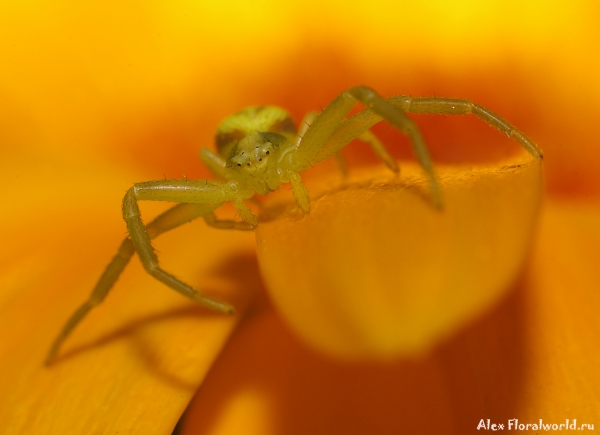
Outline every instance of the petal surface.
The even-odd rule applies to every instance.
[[[481,420],[497,424],[530,424],[529,429],[535,433],[532,424],[565,424],[567,419],[579,429],[583,423],[597,425],[600,418],[600,382],[597,369],[600,353],[596,345],[600,324],[595,311],[600,283],[596,260],[600,254],[600,235],[597,224],[600,217],[600,208],[575,202],[547,201],[528,268],[496,305],[420,358],[387,363],[358,363],[328,358],[297,339],[266,299],[254,310],[234,336],[188,409],[182,434],[337,434],[391,433],[448,434],[482,433],[477,428]]]
[[[261,224],[256,230],[258,257],[264,279],[274,304],[295,331],[307,341],[324,352],[341,357],[363,359],[392,358],[424,351],[486,309],[507,291],[523,267],[532,239],[542,193],[542,162],[520,153],[511,160],[480,167],[438,167],[444,205],[440,212],[431,205],[426,181],[415,166],[404,167],[400,176],[385,172],[384,168],[365,170],[342,183],[339,177],[322,178],[306,185],[313,198],[311,212],[305,215],[298,210],[293,197],[286,203],[268,203]]]

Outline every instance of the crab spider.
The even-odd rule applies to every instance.
[[[137,253],[146,271],[161,282],[206,307],[224,313],[233,313],[233,307],[229,304],[201,294],[160,267],[151,240],[161,234],[202,216],[208,225],[224,229],[250,230],[258,225],[258,219],[244,202],[256,194],[265,195],[289,182],[300,209],[307,214],[310,210],[309,195],[301,180],[300,172],[339,152],[347,143],[357,138],[368,143],[392,171],[398,172],[397,164],[369,129],[379,121],[386,120],[408,136],[418,161],[423,168],[429,181],[432,205],[438,209],[442,209],[442,196],[427,148],[417,127],[405,113],[458,115],[473,114],[516,140],[536,158],[542,159],[542,152],[531,140],[505,120],[483,107],[466,100],[445,98],[414,98],[406,96],[397,96],[385,99],[370,88],[359,86],[343,91],[318,115],[308,114],[298,132],[289,114],[279,107],[251,107],[231,116],[221,123],[216,134],[217,155],[205,148],[200,154],[202,160],[219,180],[165,180],[136,183],[126,192],[121,209],[130,235],[121,244],[116,255],[107,267],[89,297],[74,313],[53,343],[46,360],[47,365],[51,364],[64,340],[91,309],[102,302],[133,255]],[[147,225],[142,222],[138,202],[143,200],[179,202]],[[212,212],[230,200],[243,221],[218,220]],[[345,118],[356,103],[362,103],[366,108],[350,118]]]

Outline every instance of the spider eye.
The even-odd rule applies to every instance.
[[[258,161],[261,162],[262,160],[262,158],[258,158]]]
[[[251,166],[251,163],[249,162],[245,165],[249,167]]]
[[[271,154],[270,153],[268,150],[264,153],[267,155]]]
[[[242,166],[241,163],[238,163],[237,166],[240,167]]]

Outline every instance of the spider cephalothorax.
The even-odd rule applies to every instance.
[[[240,186],[244,185],[256,193],[264,195],[278,188],[282,182],[290,181],[287,173],[291,166],[290,161],[282,158],[295,149],[294,139],[296,135],[296,127],[289,113],[281,108],[273,106],[252,106],[227,118],[219,125],[215,139],[217,150],[220,156],[226,160],[223,175],[226,179],[238,182]]]
[[[317,116],[310,114],[304,119],[298,132],[288,112],[278,107],[250,107],[227,118],[218,127],[216,137],[217,154],[205,148],[200,153],[201,158],[218,180],[162,180],[137,183],[128,190],[123,200],[122,211],[129,235],[122,243],[118,252],[104,272],[87,301],[72,315],[51,347],[46,363],[51,363],[63,341],[92,308],[103,300],[135,252],[149,274],[173,289],[209,308],[226,313],[233,313],[233,307],[229,304],[204,295],[160,268],[151,240],[161,234],[202,216],[208,224],[216,228],[250,230],[258,225],[258,219],[244,202],[256,194],[264,195],[289,182],[300,209],[307,214],[310,210],[310,198],[299,176],[302,171],[339,152],[347,144],[355,138],[367,142],[392,171],[398,171],[397,163],[369,129],[381,120],[386,120],[409,137],[417,159],[429,179],[432,209],[440,211],[442,207],[442,196],[428,151],[417,127],[405,113],[420,113],[454,115],[473,114],[517,141],[536,158],[543,158],[540,149],[521,132],[497,115],[485,108],[465,100],[446,98],[417,98],[398,96],[385,99],[370,88],[359,86],[343,91]],[[179,202],[147,225],[143,224],[138,204],[142,200]],[[232,202],[242,221],[225,221],[216,219],[213,211],[227,202]],[[367,108],[351,117],[345,118],[358,101]]]
[[[281,108],[274,106],[252,106],[226,118],[218,127],[215,138],[215,142],[217,150],[220,156],[224,158],[230,157],[232,148],[245,138],[257,133],[276,133],[292,141],[297,132],[295,124],[288,112]]]
[[[226,165],[226,175],[228,179],[236,179],[245,182],[258,193],[263,195],[278,188],[281,183],[281,157],[294,148],[293,144],[283,135],[276,133],[257,131],[242,139],[236,144],[231,149]]]

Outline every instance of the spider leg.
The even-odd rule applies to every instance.
[[[320,161],[342,148],[348,142],[342,143],[338,142],[333,146],[326,145],[336,131],[344,122],[345,117],[357,102],[362,103],[381,119],[385,119],[409,137],[418,160],[429,178],[433,202],[437,208],[441,208],[442,203],[440,189],[427,148],[421,135],[415,123],[405,114],[403,110],[393,105],[370,88],[360,86],[346,90],[333,100],[313,122],[306,132],[294,156],[295,169],[299,172]],[[372,124],[360,128],[350,140],[356,138],[365,133]],[[347,122],[356,117],[351,117]]]
[[[346,160],[341,149],[335,153],[334,157],[336,165],[342,176],[345,180],[348,176],[348,170]]]
[[[123,200],[123,217],[127,225],[130,238],[144,268],[151,276],[187,297],[208,308],[225,313],[233,313],[233,307],[228,304],[201,294],[188,285],[165,271],[159,266],[157,257],[150,240],[150,235],[143,224],[138,204],[139,200],[175,201],[191,204],[198,203],[209,206],[205,213],[210,212],[228,200],[243,203],[241,199],[227,192],[223,185],[211,183],[205,180],[198,181],[167,180],[138,183],[128,190]],[[240,213],[243,219],[251,226],[256,226],[249,222],[248,217]],[[253,218],[256,219],[247,207],[243,205]]]
[[[394,158],[390,155],[385,147],[377,137],[370,131],[367,129],[354,137],[361,141],[369,144],[379,158],[394,172],[400,172],[397,163]],[[306,114],[301,122],[298,134],[298,140],[296,146],[299,146],[305,133],[319,113],[313,111]],[[336,163],[344,178],[347,176],[347,166],[340,148],[335,154]],[[330,142],[328,141],[325,147]]]
[[[367,130],[357,137],[358,139],[369,144],[377,156],[394,172],[398,173],[399,169],[398,165],[395,159],[390,155],[385,147],[377,137],[369,130]]]
[[[227,173],[226,162],[220,155],[213,152],[207,148],[202,148],[200,151],[200,158],[207,167],[214,177],[220,180],[227,180]],[[229,224],[222,224],[221,221],[209,220],[208,214],[205,218],[206,223],[216,228],[225,229],[251,230],[251,227],[245,227],[242,225],[229,226]],[[261,209],[264,205],[254,197],[247,199]]]
[[[462,115],[473,114],[491,126],[496,128],[507,135],[509,138],[513,138],[534,157],[539,159],[543,158],[543,153],[539,147],[522,132],[501,117],[485,107],[475,104],[468,100],[462,99],[430,97],[419,97],[397,96],[389,99],[390,104],[406,112],[418,114],[429,114]]]
[[[301,180],[300,173],[292,171],[288,174],[290,178],[290,182],[292,186],[292,190],[294,195],[301,210],[305,213],[310,213],[310,200],[308,192]]]
[[[388,99],[389,104],[407,113],[426,114],[461,115],[473,114],[500,131],[513,138],[535,158],[542,158],[543,154],[539,147],[524,134],[508,122],[488,109],[466,100],[443,98],[396,96]],[[316,160],[320,161],[335,153],[353,139],[368,131],[369,128],[384,119],[370,109],[366,109],[345,120],[333,134],[318,154]]]
[[[298,129],[296,146],[298,147],[303,138],[304,135],[314,120],[319,114],[315,111],[311,111],[306,114],[303,118],[300,124]]]
[[[203,217],[206,223],[210,226],[219,229],[226,229],[245,230],[253,230],[253,227],[246,222],[242,222],[231,220],[225,220],[217,219],[214,213],[211,212],[204,215]]]
[[[54,360],[62,344],[76,326],[87,314],[93,308],[100,304],[113,286],[135,252],[132,240],[128,236],[121,244],[117,253],[106,268],[98,281],[89,297],[72,315],[66,323],[58,336],[53,343],[44,364],[50,365]],[[185,204],[181,203],[174,206],[157,217],[146,226],[148,237],[152,239],[183,224],[191,221],[207,213],[211,214],[218,205],[210,204]]]
[[[219,155],[213,152],[207,148],[201,148],[199,155],[202,161],[210,171],[217,179],[224,180],[226,179],[226,161]]]
[[[395,159],[390,155],[385,147],[377,137],[369,130],[367,130],[355,138],[361,141],[369,144],[377,156],[395,173],[399,173],[399,168]],[[335,154],[335,162],[343,177],[346,178],[348,173],[346,161],[340,148]],[[326,143],[326,147],[330,142],[331,140]]]
[[[297,136],[296,148],[300,145],[304,135],[314,120],[318,116],[318,112],[312,111],[305,115],[300,124]],[[335,162],[343,177],[346,178],[348,172],[346,163],[343,155],[340,149],[335,155]]]

